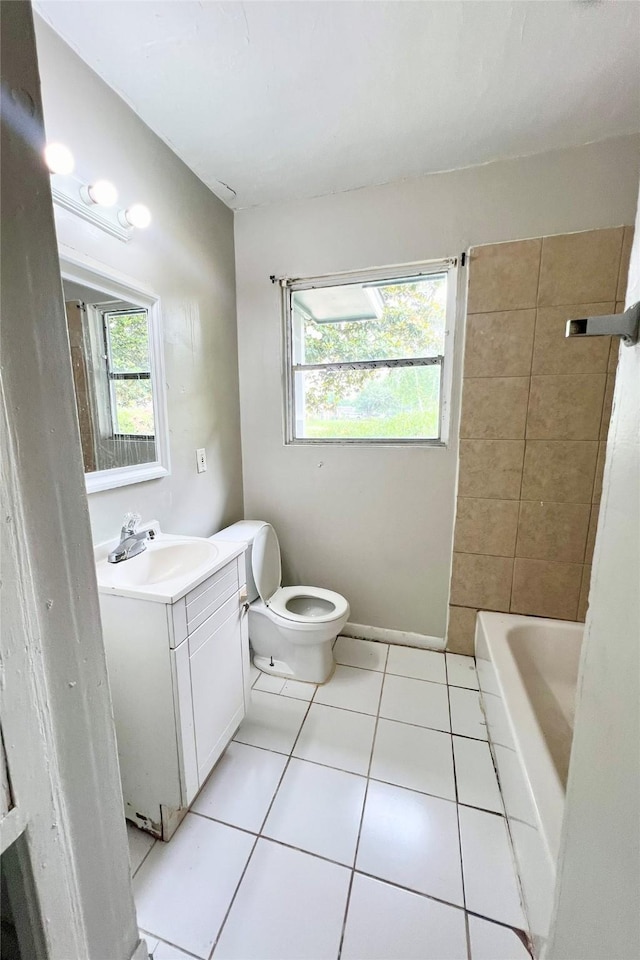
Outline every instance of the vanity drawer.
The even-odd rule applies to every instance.
[[[238,611],[240,602],[236,590],[233,595],[220,606],[196,629],[189,628],[188,641],[189,656],[192,656],[199,648],[205,642],[217,631],[226,620]]]
[[[237,595],[244,582],[244,564],[240,568],[239,561],[243,561],[243,556],[232,560],[180,600],[167,607],[170,647],[176,648],[187,638],[188,634],[192,634],[223,604],[233,596]]]
[[[186,618],[189,632],[191,632],[207,619],[215,610],[231,596],[238,592],[239,586],[237,563],[235,561],[226,567],[203,585],[207,588],[194,597],[191,593],[186,596]]]
[[[188,607],[192,607],[203,594],[207,593],[212,589],[232,571],[235,571],[237,577],[237,558],[234,558],[214,574],[205,580],[192,590],[186,596],[186,602]]]

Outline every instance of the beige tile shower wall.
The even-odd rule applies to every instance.
[[[478,247],[471,250],[460,441],[459,478],[447,646],[456,652],[472,654],[476,610],[484,609],[582,621],[585,615],[619,342],[617,338],[565,339],[566,319],[622,311],[633,227],[614,228]]]

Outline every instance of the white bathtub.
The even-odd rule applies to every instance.
[[[489,739],[499,777],[536,956],[540,956],[548,931],[552,905],[573,730],[575,703],[583,624],[513,615],[481,612],[477,615],[475,643],[479,680]]]

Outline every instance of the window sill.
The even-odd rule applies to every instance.
[[[297,439],[285,441],[285,446],[314,446],[318,445],[329,446],[341,445],[346,446],[390,446],[394,447],[403,446],[447,448],[448,442],[441,439],[388,439],[356,438],[352,439],[342,438],[310,438],[308,439]]]

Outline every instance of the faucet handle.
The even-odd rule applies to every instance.
[[[141,519],[140,514],[130,512],[124,515],[122,530],[122,537],[131,536],[136,530],[137,526]]]

